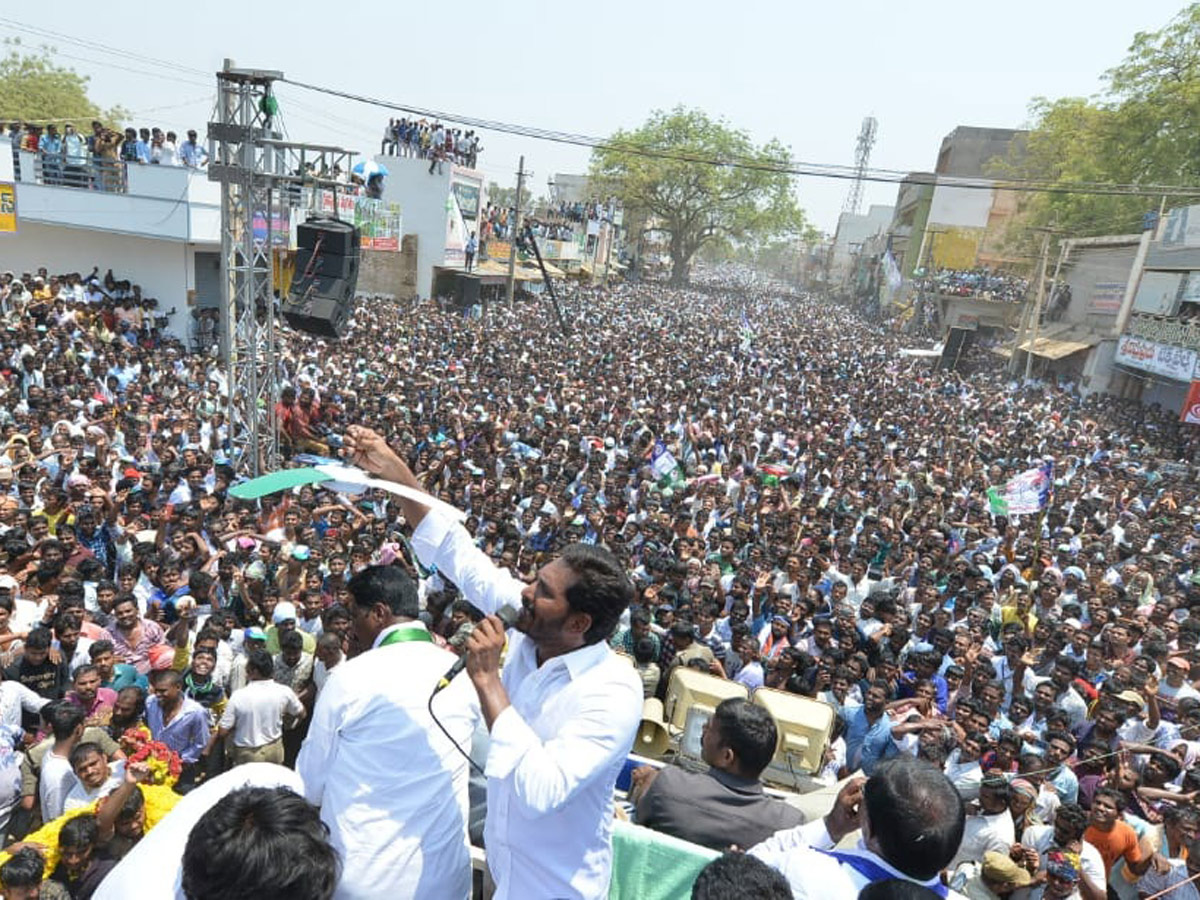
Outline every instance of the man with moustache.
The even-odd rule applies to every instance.
[[[412,543],[419,558],[458,586],[464,598],[489,615],[507,603],[521,610],[513,631],[508,632],[495,614],[481,620],[467,642],[467,671],[478,695],[490,736],[487,762],[488,810],[484,834],[497,900],[542,896],[595,900],[608,896],[612,859],[613,788],[640,721],[643,690],[635,669],[614,654],[607,642],[633,596],[632,584],[611,553],[593,545],[574,544],[539,571],[528,586],[491,562],[461,526],[417,500],[400,497],[405,519],[415,528]],[[422,490],[411,470],[375,431],[351,426],[345,439],[350,461],[411,490]],[[508,647],[502,675],[499,662],[507,637]],[[434,711],[450,706],[435,698]]]

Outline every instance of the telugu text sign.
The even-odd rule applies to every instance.
[[[1197,355],[1195,351],[1154,342],[1130,336],[1122,336],[1118,343],[1115,359],[1118,363],[1183,382],[1190,382],[1195,374],[1197,367]]]

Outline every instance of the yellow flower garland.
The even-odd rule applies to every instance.
[[[55,869],[59,861],[59,833],[66,822],[80,815],[88,813],[96,813],[100,801],[98,801],[90,806],[72,810],[46,824],[26,837],[23,842],[39,844],[45,848],[43,854],[46,861],[45,877],[48,877]],[[146,833],[155,827],[182,798],[171,787],[163,785],[141,784],[140,786],[145,801]],[[6,851],[0,851],[0,866],[11,858],[11,854]]]

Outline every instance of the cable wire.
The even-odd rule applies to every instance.
[[[735,155],[724,158],[699,156],[675,150],[650,148],[634,144],[462,115],[367,96],[284,78],[282,82],[299,88],[377,107],[456,123],[474,128],[497,131],[540,140],[680,162],[799,176],[890,183],[928,184],[941,187],[1038,193],[1085,194],[1108,196],[1200,196],[1200,186],[1148,185],[1089,182],[1065,182],[971,178],[872,168],[860,174],[854,167]]]

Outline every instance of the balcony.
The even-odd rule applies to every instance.
[[[90,161],[86,167],[68,168],[58,159],[46,159],[36,152],[20,151],[14,155],[0,149],[0,179],[17,182],[18,221],[54,226],[87,229],[164,240],[216,245],[220,242],[220,185],[207,180],[206,172],[182,167],[113,162],[98,168]]]

